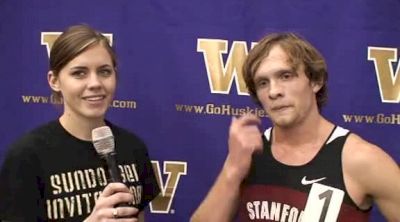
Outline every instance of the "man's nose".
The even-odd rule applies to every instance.
[[[270,83],[269,90],[269,96],[271,99],[275,99],[283,95],[283,87],[279,82],[275,81],[271,81]]]

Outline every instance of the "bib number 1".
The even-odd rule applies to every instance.
[[[314,183],[311,188],[307,201],[303,216],[302,221],[313,222],[336,222],[338,217],[343,200],[344,195],[344,191],[336,188],[317,183]]]

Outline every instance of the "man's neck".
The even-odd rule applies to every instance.
[[[324,141],[331,131],[333,127],[332,123],[328,121],[317,112],[313,115],[311,115],[306,119],[304,121],[289,127],[284,127],[274,126],[273,133],[273,139],[274,143],[283,145],[289,147],[298,147],[303,144],[318,143],[322,138]]]
[[[303,165],[309,162],[319,151],[322,147],[332,131],[334,125],[320,115],[318,115],[316,119],[296,125],[296,126],[284,128],[280,127],[274,127],[272,135],[273,136],[272,143],[272,152],[275,159],[283,164],[297,166]]]

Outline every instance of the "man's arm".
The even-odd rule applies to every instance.
[[[240,185],[241,181],[239,181],[232,175],[230,175],[229,170],[224,165],[224,169],[222,170],[215,183],[206,197],[199,207],[192,216],[190,222],[203,222],[207,221],[214,222],[225,222],[232,221],[235,214],[238,203],[240,192]]]
[[[226,159],[222,170],[211,190],[199,207],[191,217],[191,222],[225,222],[230,221],[234,218],[239,200],[241,183],[247,175],[250,167],[253,153],[262,150],[262,137],[257,125],[259,125],[260,121],[255,115],[248,114],[237,119],[233,118],[230,128],[228,146],[229,144],[229,153]]]
[[[400,168],[391,157],[380,148],[363,140],[359,136],[352,135],[349,139],[349,148],[344,163],[349,167],[347,167],[349,174],[359,186],[364,191],[366,195],[370,196],[378,206],[381,212],[385,217],[389,221],[397,222],[400,221]]]

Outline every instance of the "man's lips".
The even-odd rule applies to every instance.
[[[270,109],[273,111],[279,111],[292,107],[288,105],[278,105],[280,106],[275,106]]]

